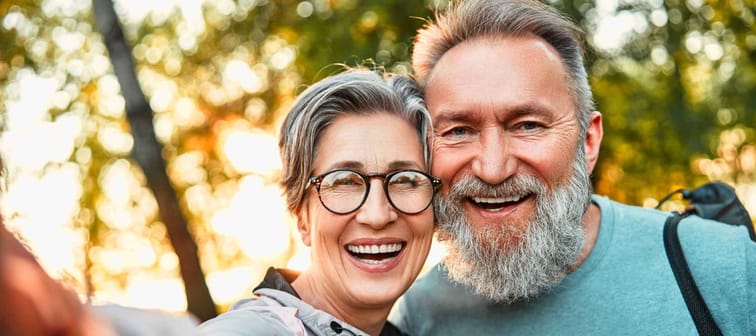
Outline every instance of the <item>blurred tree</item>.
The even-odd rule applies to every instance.
[[[132,51],[125,39],[111,0],[94,0],[93,4],[97,26],[104,39],[125,101],[126,114],[134,141],[132,155],[144,172],[149,187],[156,198],[161,218],[166,225],[168,236],[179,260],[179,267],[185,287],[188,311],[202,321],[215,317],[217,313],[198,259],[197,246],[188,229],[186,220],[180,207],[176,194],[168,177],[165,163],[162,156],[162,147],[155,135],[151,108],[147,102],[137,79],[132,58]]]
[[[233,165],[224,147],[231,131],[257,128],[271,132],[276,120],[303,85],[340,69],[328,66],[338,63],[356,65],[369,58],[375,66],[384,66],[398,72],[408,72],[408,51],[412,33],[423,21],[410,18],[412,10],[428,13],[423,3],[386,2],[387,7],[350,1],[334,2],[290,2],[219,1],[204,4],[197,13],[190,8],[169,6],[140,17],[116,2],[116,11],[122,19],[125,35],[133,48],[136,73],[154,113],[155,134],[162,145],[168,172],[197,241],[204,268],[217,271],[246,263],[244,249],[234,237],[219,235],[211,228],[219,208],[227,207],[240,182],[251,173],[270,183],[275,183],[276,175],[239,170]],[[155,199],[145,192],[151,177],[162,173],[160,165],[146,166],[142,173],[126,160],[131,150],[137,151],[144,137],[128,135],[129,98],[124,99],[114,86],[113,70],[103,66],[105,47],[92,28],[91,9],[86,1],[10,1],[4,12],[3,41],[13,41],[15,57],[2,58],[8,76],[2,80],[13,88],[27,74],[56,78],[56,89],[70,98],[48,110],[53,124],[69,117],[78,118],[83,130],[69,159],[80,166],[83,190],[78,214],[71,224],[81,229],[88,243],[82,266],[87,292],[97,296],[102,289],[129,286],[138,273],[165,273],[164,257],[149,264],[112,264],[107,257],[126,254],[134,247],[125,243],[136,238],[142,245],[147,238],[156,256],[166,256],[170,234],[161,229]],[[290,241],[287,254],[273,258],[261,257],[250,266],[263,269],[270,264],[286,264],[296,245]],[[66,46],[72,36],[82,42],[77,47]],[[38,174],[43,175],[59,163],[52,163]],[[111,191],[113,183],[127,189]],[[281,225],[276,223],[262,223],[258,225]],[[187,282],[186,291],[193,292]]]

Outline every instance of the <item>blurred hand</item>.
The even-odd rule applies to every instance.
[[[115,305],[102,305],[92,306],[83,304],[75,293],[63,287],[60,283],[49,277],[31,253],[20,242],[16,237],[5,229],[0,218],[0,335],[7,336],[140,336],[193,335],[198,321],[189,314],[175,315],[157,311],[132,308]]]
[[[74,335],[117,335],[107,322],[95,316],[88,307],[82,304],[74,293],[68,290],[55,280],[49,277],[34,257],[15,237],[3,227],[0,219],[0,297],[3,301],[0,305],[0,335],[28,335],[32,336],[53,335],[59,336]]]

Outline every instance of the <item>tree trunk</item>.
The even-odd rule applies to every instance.
[[[153,193],[158,205],[160,218],[166,225],[168,236],[178,258],[180,271],[185,287],[188,310],[203,322],[217,315],[216,309],[208,288],[198,259],[197,246],[188,229],[187,222],[180,208],[177,195],[166,173],[166,167],[162,153],[162,146],[158,141],[154,131],[153,114],[137,79],[132,58],[131,48],[126,41],[111,0],[94,0],[93,4],[97,28],[103,37],[125,101],[126,113],[134,141],[132,156],[144,172],[149,187]]]

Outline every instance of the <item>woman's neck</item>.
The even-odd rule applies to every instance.
[[[379,306],[367,306],[336,294],[321,281],[316,280],[310,272],[304,271],[291,284],[303,301],[318,309],[326,312],[350,324],[371,335],[379,335],[387,319],[391,309],[391,305]]]

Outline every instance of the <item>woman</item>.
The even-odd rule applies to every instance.
[[[422,268],[430,247],[433,231],[433,214],[429,206],[440,180],[427,174],[430,154],[427,141],[431,131],[430,119],[414,81],[406,77],[394,76],[385,80],[373,71],[353,70],[324,79],[305,90],[297,99],[282,126],[279,144],[283,160],[282,185],[290,211],[297,217],[297,227],[304,244],[311,248],[311,266],[298,275],[290,271],[271,269],[255,291],[258,298],[240,301],[227,312],[201,325],[200,332],[210,335],[323,335],[327,334],[382,335],[401,334],[386,319],[395,301],[412,283]]]

